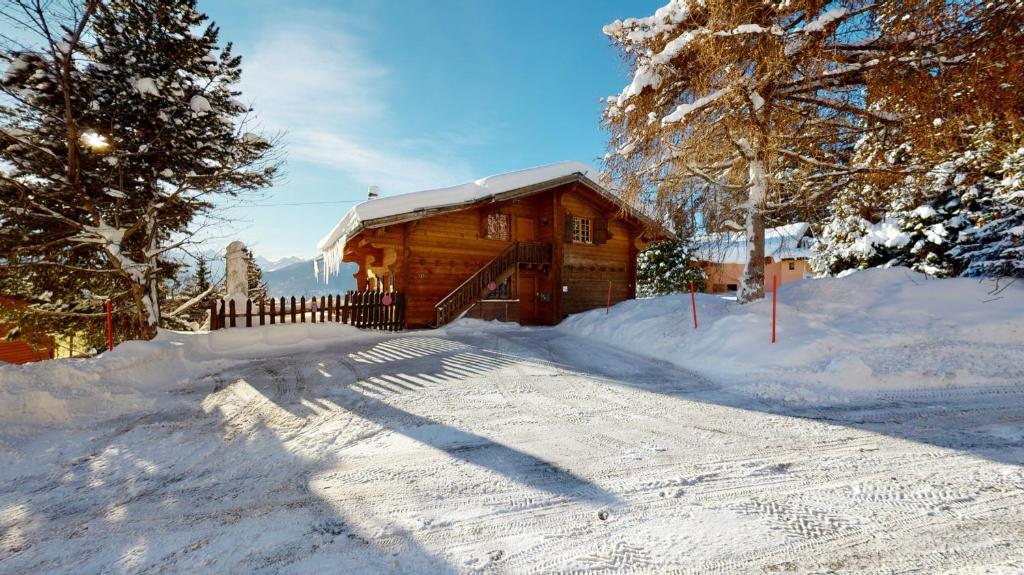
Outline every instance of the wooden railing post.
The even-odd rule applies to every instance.
[[[305,311],[306,313],[306,301],[305,296],[300,296],[300,318],[301,323],[306,323]]]
[[[265,323],[265,300],[261,298],[259,301],[259,325],[264,327]]]
[[[276,307],[275,304],[276,299],[271,297],[270,302],[269,314],[270,318],[270,324],[273,325],[275,324]]]
[[[236,327],[236,308],[234,299],[230,299],[228,303],[229,313],[229,324],[232,328]]]
[[[246,301],[245,319],[245,323],[247,328],[252,328],[252,302],[249,298]]]
[[[290,302],[291,304],[291,323],[296,323],[296,300],[294,296],[291,296]]]

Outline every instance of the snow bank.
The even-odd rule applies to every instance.
[[[640,354],[663,359],[718,380],[743,393],[775,399],[824,403],[875,400],[889,393],[971,386],[1024,385],[1024,284],[1012,285],[999,295],[990,295],[992,284],[970,279],[935,279],[901,268],[863,270],[845,277],[805,280],[780,287],[778,306],[778,344],[770,344],[771,300],[742,306],[717,296],[697,294],[699,329],[694,331],[688,294],[624,302],[612,308],[608,317],[603,309],[572,316],[558,327],[560,331],[597,340]]]
[[[238,328],[198,334],[162,331],[154,341],[128,341],[97,358],[56,360],[22,365],[0,364],[0,426],[6,431],[37,426],[71,426],[153,409],[158,402],[173,401],[173,391],[187,388],[199,379],[225,367],[251,359],[312,352],[339,341],[372,340],[381,335],[338,324],[287,324],[248,329]]]

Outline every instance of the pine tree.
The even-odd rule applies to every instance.
[[[151,338],[160,319],[161,287],[175,265],[164,256],[189,240],[199,221],[213,209],[215,198],[234,197],[269,185],[278,168],[271,143],[246,131],[247,111],[233,88],[240,78],[240,59],[232,54],[231,45],[218,49],[218,29],[196,10],[194,0],[114,0],[107,2],[88,1],[84,12],[73,14],[71,24],[39,26],[43,50],[12,53],[2,90],[17,103],[0,109],[0,159],[14,167],[0,178],[0,219],[5,225],[0,237],[0,249],[24,275],[41,266],[53,266],[90,277],[115,277],[119,285],[111,295],[118,310],[128,315],[133,335]],[[50,35],[52,30],[68,30],[60,39]]]
[[[612,133],[606,167],[630,197],[647,199],[660,213],[677,203],[679,188],[693,191],[685,201],[701,212],[705,231],[717,231],[736,219],[743,220],[750,247],[739,296],[745,302],[762,295],[764,219],[791,220],[799,214],[820,215],[834,195],[856,200],[857,193],[889,197],[881,212],[920,209],[915,215],[887,223],[883,214],[865,214],[856,204],[825,232],[833,237],[833,264],[858,258],[859,237],[877,236],[897,227],[891,238],[899,246],[876,242],[874,258],[916,249],[922,265],[947,274],[956,271],[948,242],[936,243],[939,218],[956,218],[956,207],[940,200],[941,194],[922,194],[925,179],[955,152],[964,149],[964,133],[997,117],[1002,129],[1021,125],[1024,84],[1024,6],[1016,3],[849,0],[774,2],[722,0],[674,0],[651,16],[614,22],[604,30],[621,49],[632,69],[632,80],[621,93],[608,98],[603,120]],[[940,229],[956,232],[951,220]],[[909,178],[921,183],[900,185]],[[893,162],[892,155],[908,157]]]
[[[250,249],[245,249],[245,258],[247,270],[248,290],[248,297],[254,301],[268,298],[268,288],[263,276],[262,270],[256,261]]]
[[[873,2],[852,0],[827,4],[813,1],[767,3],[758,1],[710,0],[702,2],[674,0],[650,17],[617,21],[604,30],[623,51],[633,69],[632,81],[620,94],[608,98],[603,118],[612,135],[605,164],[630,196],[653,195],[656,210],[670,209],[681,187],[699,191],[704,224],[709,231],[737,215],[743,220],[750,247],[738,297],[744,302],[764,297],[764,230],[766,217],[792,213],[795,205],[821,203],[822,181],[848,178],[854,170],[844,161],[860,131],[853,118],[871,113],[860,106],[855,88],[879,61],[870,53],[871,41],[861,49],[848,49],[856,39],[865,39],[857,18]]]
[[[691,247],[688,239],[675,239],[652,245],[638,255],[637,272],[637,292],[640,296],[649,297],[689,291],[692,283],[695,289],[704,290],[707,275],[699,268],[693,265]]]
[[[209,272],[205,256],[198,255],[196,269],[194,273],[193,284],[193,297],[206,291],[210,287]]]
[[[846,191],[836,197],[820,238],[819,252],[812,262],[818,271],[835,274],[848,269],[900,265],[939,277],[963,276],[1024,276],[1024,180],[1024,150],[1021,146],[1022,135],[1011,132],[1002,133],[989,124],[975,128],[963,139],[971,143],[959,151],[950,151],[951,156],[917,177],[907,177],[889,186],[867,186]]]

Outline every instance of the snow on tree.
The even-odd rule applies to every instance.
[[[744,302],[764,297],[764,217],[799,203],[813,203],[824,181],[834,181],[851,173],[842,156],[861,132],[855,116],[869,113],[859,106],[857,87],[878,61],[871,52],[863,16],[873,5],[872,1],[767,3],[756,1],[709,0],[705,2],[673,0],[650,17],[616,21],[604,30],[621,49],[632,67],[632,80],[621,93],[608,98],[603,120],[612,133],[606,165],[629,195],[649,195],[658,210],[670,207],[675,191],[696,181],[704,183],[702,201],[710,214],[739,212],[751,242],[738,298]],[[723,223],[712,218],[705,218],[706,228]]]
[[[699,268],[693,265],[691,245],[687,238],[678,238],[654,244],[639,254],[637,260],[637,295],[647,297],[690,291],[691,281],[697,290],[703,290],[707,275]]]
[[[91,1],[70,13],[50,14],[48,2],[25,0],[1,15],[10,20],[20,18],[34,23],[40,46],[5,52],[9,64],[1,87],[12,103],[0,109],[0,158],[6,166],[0,174],[0,249],[20,275],[46,265],[92,277],[116,278],[119,285],[109,294],[118,309],[131,317],[132,335],[151,338],[159,322],[162,279],[174,270],[167,253],[188,243],[213,213],[214,204],[268,186],[277,172],[277,159],[271,142],[248,131],[251,121],[246,107],[239,104],[240,58],[232,53],[231,43],[219,49],[217,28],[195,9],[195,0],[131,0]]]
[[[673,0],[649,17],[615,21],[604,30],[621,49],[632,69],[631,82],[618,94],[608,98],[603,121],[612,134],[605,164],[627,194],[643,198],[661,212],[675,204],[680,188],[697,191],[687,199],[702,213],[703,226],[710,232],[731,226],[731,220],[742,219],[750,249],[739,295],[743,302],[763,295],[763,236],[766,218],[780,224],[800,213],[820,214],[833,196],[865,192],[895,194],[902,178],[924,179],[959,142],[968,125],[1003,115],[999,123],[1020,123],[1023,6],[1017,3],[911,1],[898,3],[862,0],[771,2],[720,0]],[[937,269],[947,266],[947,246],[914,240],[908,248],[921,250]],[[840,234],[865,232],[863,221],[838,221],[831,232]],[[915,161],[901,164],[886,161],[884,156],[906,145]],[[872,157],[856,146],[868,139],[893,145]],[[922,210],[916,234],[924,239],[938,230]],[[877,235],[888,234],[891,226],[877,217],[865,219]],[[907,238],[895,234],[888,240],[899,242]]]
[[[917,177],[909,176],[888,187],[865,186],[852,188],[836,197],[821,235],[819,249],[812,263],[819,271],[835,274],[848,269],[900,265],[939,277],[962,275],[984,277],[1007,276],[1024,277],[1024,158],[1020,135],[999,145],[992,124],[973,129],[969,147]],[[889,154],[890,160],[899,161],[900,154]]]

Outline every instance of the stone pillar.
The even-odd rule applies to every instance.
[[[237,306],[241,301],[243,305],[248,296],[248,282],[247,265],[245,257],[245,245],[239,241],[233,241],[226,247],[226,290],[227,298],[235,301]]]

